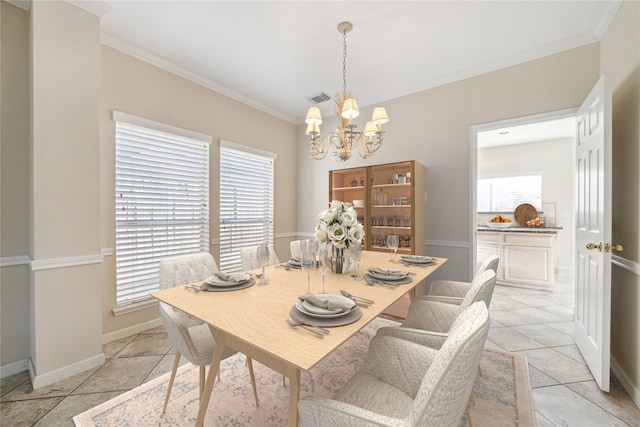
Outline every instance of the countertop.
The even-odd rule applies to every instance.
[[[477,225],[477,232],[497,232],[520,233],[528,233],[551,234],[557,234],[559,230],[564,229],[561,227],[532,227],[512,226],[505,229],[494,229],[487,226]]]

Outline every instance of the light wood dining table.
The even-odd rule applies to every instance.
[[[328,270],[325,277],[325,292],[338,295],[341,290],[376,301],[367,308],[361,308],[362,316],[351,324],[330,328],[330,333],[321,339],[300,328],[290,328],[285,321],[300,295],[307,292],[307,275],[300,269],[286,269],[281,265],[268,267],[265,272],[270,284],[252,286],[241,290],[221,292],[198,292],[182,286],[150,293],[153,297],[207,323],[216,342],[215,348],[200,404],[196,425],[202,427],[224,347],[230,347],[289,378],[290,386],[288,426],[298,426],[297,402],[300,396],[300,383],[301,371],[308,371],[392,304],[408,292],[415,293],[415,287],[446,262],[447,258],[435,258],[436,264],[427,267],[409,266],[390,262],[391,254],[383,252],[363,251],[360,267],[360,275],[364,274],[369,267],[394,268],[411,272],[412,282],[393,289],[368,284],[363,280],[357,281],[349,274],[335,274]],[[322,293],[322,275],[317,269],[311,276],[311,293]]]

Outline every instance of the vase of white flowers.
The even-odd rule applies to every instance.
[[[316,228],[316,238],[319,243],[331,243],[334,249],[331,265],[333,273],[342,274],[345,265],[344,260],[344,248],[348,249],[353,244],[362,240],[364,236],[363,226],[357,221],[357,214],[354,208],[341,201],[332,201],[329,208],[318,215],[318,222]]]

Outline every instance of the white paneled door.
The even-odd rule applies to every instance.
[[[576,162],[577,167],[576,246],[576,293],[574,321],[574,335],[576,343],[600,388],[609,392],[611,304],[611,167],[611,94],[603,74],[580,108],[577,115]]]

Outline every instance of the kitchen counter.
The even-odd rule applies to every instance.
[[[557,236],[562,227],[528,227],[514,226],[504,229],[494,229],[487,226],[477,226],[477,262],[481,262],[490,255],[499,255],[500,261],[497,272],[497,283],[507,285],[550,290],[554,282],[554,274],[557,268]]]
[[[497,229],[491,228],[487,226],[483,226],[477,225],[477,232],[491,232],[514,233],[527,233],[550,234],[557,234],[559,230],[564,229],[561,227],[532,227],[512,226],[505,229]]]

